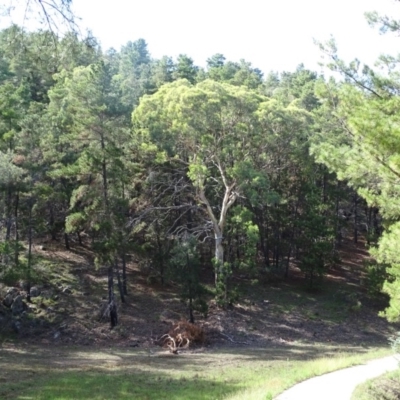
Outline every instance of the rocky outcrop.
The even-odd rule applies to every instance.
[[[25,310],[29,309],[23,300],[23,297],[21,293],[17,288],[13,287],[7,289],[5,297],[3,299],[2,304],[9,309],[11,309],[12,315],[16,316],[22,314]]]
[[[40,292],[41,293],[39,288],[35,286],[30,289],[30,297],[32,298],[40,296]]]
[[[27,309],[27,307],[25,303],[24,304],[23,299],[21,295],[19,295],[15,297],[11,305],[11,310],[13,315],[17,315],[22,314],[23,311]]]
[[[6,291],[6,295],[5,296],[2,303],[7,307],[9,308],[11,307],[14,300],[20,293],[18,289],[14,287],[10,288],[9,287]]]

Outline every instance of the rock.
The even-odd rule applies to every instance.
[[[53,291],[51,290],[45,290],[47,291],[42,291],[41,293],[41,297],[43,297],[45,299],[52,299],[54,295]]]
[[[6,293],[7,295],[11,295],[15,298],[19,293],[19,290],[15,287],[11,287],[7,289]]]
[[[21,290],[26,291],[28,287],[28,286],[27,282],[23,280],[19,280],[18,285]]]
[[[15,297],[14,301],[13,301],[11,306],[12,314],[15,315],[21,314],[24,310],[26,306],[24,305],[23,300],[21,295],[17,295],[19,296]]]
[[[11,327],[15,333],[20,333],[21,329],[21,322],[17,320],[13,320],[11,324]]]
[[[16,297],[20,295],[20,291],[16,288],[14,287],[12,287],[7,289],[5,298],[3,300],[3,304],[7,307],[11,307],[12,304]]]
[[[3,305],[9,308],[10,308],[14,300],[14,296],[13,298],[12,294],[7,294],[5,298],[3,300]]]
[[[4,297],[6,294],[7,288],[4,284],[0,282],[0,297]]]
[[[3,315],[7,315],[9,313],[9,309],[5,307],[6,306],[1,303],[0,304],[0,316]]]
[[[36,304],[30,303],[28,304],[27,305],[27,311],[30,312],[36,313],[40,310],[38,310],[38,306]]]
[[[30,290],[30,296],[31,298],[36,297],[38,297],[40,295],[40,291],[38,287],[32,287]]]

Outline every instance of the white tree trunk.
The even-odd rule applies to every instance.
[[[216,261],[215,270],[215,283],[216,285],[218,281],[218,277],[222,274],[224,259],[224,250],[222,242],[223,238],[222,237],[222,233],[222,231],[215,232],[215,263]]]

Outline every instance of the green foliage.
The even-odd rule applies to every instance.
[[[312,150],[318,161],[325,164],[332,171],[336,172],[339,179],[348,181],[367,202],[370,207],[378,207],[383,218],[386,230],[373,253],[378,263],[391,265],[387,269],[388,277],[383,286],[383,291],[390,296],[390,304],[383,315],[392,322],[400,319],[400,304],[399,300],[400,286],[400,254],[398,245],[400,197],[399,185],[400,173],[400,144],[398,108],[400,104],[400,98],[398,94],[399,76],[397,71],[398,61],[395,57],[382,56],[382,65],[388,68],[382,73],[375,71],[355,60],[348,65],[338,58],[335,42],[332,41],[321,47],[331,60],[330,68],[342,73],[346,81],[338,84],[332,80],[327,84],[320,84],[318,91],[323,106],[321,110],[325,117],[320,119],[321,125],[321,134],[315,135]],[[373,12],[367,16],[371,24],[380,24],[384,31],[397,30],[397,22],[387,17],[380,17]]]
[[[31,258],[30,262],[31,266],[28,271],[28,260],[26,256],[20,256],[18,260],[18,264],[15,263],[15,255],[17,251],[19,254],[26,250],[20,242],[14,242],[4,242],[0,244],[0,257],[2,261],[0,263],[0,282],[1,282],[9,286],[17,286],[20,281],[26,282],[29,280],[31,284],[41,281],[43,278],[40,271],[36,268],[38,263],[38,259],[36,256]]]
[[[398,217],[398,172],[399,166],[398,152],[397,117],[393,113],[393,109],[400,100],[395,97],[387,98],[364,93],[357,88],[348,84],[344,84],[339,87],[333,88],[338,104],[335,108],[335,113],[346,125],[343,131],[330,136],[313,146],[313,152],[317,155],[317,159],[327,165],[338,174],[339,179],[348,179],[354,187],[358,189],[358,193],[372,206],[378,206],[382,215],[390,226],[379,241],[377,249],[373,250],[373,254],[379,263],[392,265],[387,270],[391,279],[384,284],[383,290],[391,297],[390,305],[385,314],[388,319],[395,320],[399,314],[400,307],[396,299],[399,286],[398,281],[398,267],[400,260],[397,243],[398,231],[398,223],[390,223]]]
[[[16,165],[15,165],[14,161],[15,155],[11,152],[4,153],[0,151],[0,185],[4,188],[10,185],[16,186],[20,182],[26,171],[22,168]]]
[[[232,284],[230,279],[233,273],[233,266],[231,262],[225,261],[222,265],[215,258],[212,260],[214,267],[216,274],[217,272],[218,278],[215,283],[215,300],[217,305],[223,308],[226,308],[238,302],[240,298],[240,292],[237,286]]]
[[[188,306],[191,322],[194,322],[193,315],[193,311],[201,312],[203,315],[207,315],[208,307],[204,299],[205,290],[200,281],[200,261],[197,252],[195,239],[190,237],[177,242],[171,252],[171,256],[169,260],[170,270],[171,277],[181,285],[181,296]]]
[[[365,286],[369,295],[374,296],[379,296],[382,292],[384,283],[388,278],[389,276],[387,272],[388,265],[379,263],[375,261],[372,261],[365,264],[366,269],[365,282]]]
[[[16,245],[12,242],[6,241],[0,244],[0,256],[1,260],[0,265],[0,281],[8,285],[14,285],[21,279],[25,278],[25,271],[22,265],[15,266],[13,262],[10,261],[15,257]],[[18,243],[18,250],[21,250],[21,247]]]
[[[175,80],[184,79],[188,80],[192,84],[196,82],[199,69],[198,67],[194,65],[193,59],[185,54],[180,54],[177,59],[175,67],[172,75]]]
[[[74,232],[79,231],[79,229],[83,227],[86,220],[85,215],[81,212],[76,212],[68,215],[65,222],[66,232],[70,233]]]
[[[119,101],[128,113],[137,105],[140,97],[147,93],[153,92],[154,88],[151,77],[151,62],[150,55],[147,48],[147,42],[143,39],[139,39],[134,42],[129,41],[126,45],[122,46],[118,59],[115,61],[119,61],[118,70],[118,74],[114,75],[113,79],[121,91]]]
[[[261,225],[249,216],[258,213],[257,208],[279,202],[287,193],[278,194],[278,190],[271,188],[273,182],[280,186],[283,179],[281,172],[286,166],[287,155],[277,160],[276,165],[271,162],[275,155],[285,151],[289,142],[291,153],[299,164],[304,164],[304,157],[307,161],[304,175],[311,181],[310,167],[311,161],[307,154],[308,149],[304,140],[306,127],[311,114],[292,105],[287,107],[277,100],[269,99],[250,89],[208,79],[195,85],[183,79],[163,86],[152,96],[144,97],[131,116],[138,142],[155,144],[166,157],[164,164],[152,166],[159,171],[163,168],[171,168],[171,162],[176,169],[175,178],[177,183],[188,176],[192,185],[192,196],[203,206],[212,225],[217,263],[215,267],[217,291],[225,299],[229,296],[226,290],[231,268],[255,266],[256,254],[256,242],[261,239]],[[229,241],[220,238],[232,237],[239,231],[248,244],[236,264],[222,253]],[[233,231],[229,231],[227,216],[238,197],[246,198],[247,214],[232,222]],[[289,163],[284,179],[291,185],[290,171],[294,169]],[[238,241],[233,247],[241,246]],[[292,207],[296,210],[295,199]],[[284,213],[283,208],[278,218]]]
[[[253,215],[246,207],[237,206],[232,209],[231,217],[228,223],[229,235],[232,241],[236,238],[240,238],[240,242],[230,246],[233,249],[241,248],[241,258],[234,257],[233,250],[231,255],[229,251],[227,257],[230,261],[232,265],[232,269],[236,269],[241,270],[242,273],[254,273],[257,266],[257,244],[259,240],[259,228],[253,221]]]
[[[257,68],[253,68],[251,64],[242,59],[239,63],[231,62],[232,61],[225,62],[226,60],[222,54],[215,54],[207,60],[207,78],[217,81],[226,82],[232,85],[239,86],[245,86],[252,89],[259,88],[262,82],[263,73]]]
[[[285,104],[289,104],[293,103],[302,108],[311,111],[319,107],[320,103],[315,93],[315,87],[318,81],[318,78],[316,73],[306,69],[303,64],[300,64],[294,73],[284,72],[280,75],[276,74],[270,74],[264,85],[266,92],[272,97],[278,99]]]
[[[321,283],[322,278],[327,272],[327,264],[329,261],[329,257],[331,250],[331,243],[326,241],[313,241],[308,249],[306,254],[304,254],[299,265],[301,270],[305,273],[307,279],[308,279],[310,288],[314,288]]]
[[[74,234],[80,238],[91,237],[97,263],[112,265],[130,249],[152,262],[151,274],[164,281],[164,276],[189,267],[180,259],[185,243],[180,240],[184,231],[200,239],[204,249],[210,242],[214,247],[214,268],[217,299],[224,306],[236,298],[230,277],[237,272],[256,278],[261,259],[267,271],[274,267],[289,275],[290,266],[298,262],[311,280],[322,275],[330,259],[338,224],[333,215],[343,193],[335,192],[336,177],[316,164],[309,155],[310,143],[315,145],[315,156],[320,162],[327,158],[335,166],[345,159],[349,170],[337,170],[341,178],[373,181],[375,186],[362,193],[376,207],[386,203],[385,217],[396,222],[396,181],[365,179],[365,170],[377,166],[373,162],[362,168],[349,162],[355,156],[349,148],[351,141],[331,120],[318,76],[300,65],[294,73],[272,73],[263,82],[263,73],[246,61],[232,62],[219,53],[209,58],[205,70],[197,67],[188,55],[179,55],[176,61],[167,56],[157,60],[152,58],[144,39],[129,42],[118,51],[111,49],[103,53],[96,40],[90,36],[82,40],[71,32],[58,40],[48,32],[27,32],[15,26],[0,32],[0,123],[0,184],[4,194],[0,202],[3,224],[0,233],[7,244],[49,235],[54,240]],[[389,151],[397,146],[396,100],[384,104],[365,97],[344,84],[337,95],[348,102],[338,110],[362,131],[368,127],[386,132],[387,142],[368,133],[365,143],[367,149],[383,147],[393,169],[398,161]],[[197,289],[182,281],[183,295],[194,307],[203,307]],[[394,245],[385,236],[382,240],[382,258],[391,256]],[[18,265],[18,250],[4,255],[8,269]],[[188,278],[198,269],[196,252],[189,245],[193,272],[179,275]],[[365,107],[366,113],[389,114],[388,121],[396,129],[390,130],[383,119],[361,114]],[[202,255],[202,266],[211,270],[213,254]],[[360,110],[360,116],[349,115],[348,103]],[[317,85],[323,94],[318,99],[314,92]],[[174,245],[172,264],[167,263]],[[380,80],[381,89],[388,83]]]

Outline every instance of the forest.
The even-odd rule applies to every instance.
[[[382,55],[379,69],[372,69],[357,61],[347,64],[340,59],[334,41],[320,46],[340,78],[322,76],[299,65],[295,72],[271,72],[266,75],[247,61],[231,62],[221,54],[210,55],[205,69],[196,65],[190,56],[152,58],[144,39],[128,42],[118,50],[103,50],[93,36],[83,38],[72,31],[58,39],[51,30],[29,32],[15,25],[0,31],[0,209],[1,215],[0,282],[10,287],[22,280],[30,303],[32,287],[41,277],[33,247],[44,238],[62,243],[67,250],[74,246],[89,246],[94,255],[94,264],[106,272],[108,312],[111,328],[118,325],[118,303],[124,303],[128,294],[127,265],[134,259],[150,273],[149,280],[163,284],[174,281],[187,305],[189,320],[193,322],[195,312],[207,314],[210,285],[215,302],[224,309],[238,300],[232,276],[244,276],[252,281],[267,282],[273,277],[288,279],[294,265],[301,271],[305,286],[316,291],[330,267],[339,261],[338,247],[346,236],[356,243],[363,237],[373,258],[368,270],[375,291],[387,293],[391,301],[382,314],[391,322],[400,319],[400,252],[398,242],[400,231],[400,129],[398,111],[400,104],[398,58]],[[369,21],[385,30],[398,31],[398,26],[392,21],[370,13]]]

